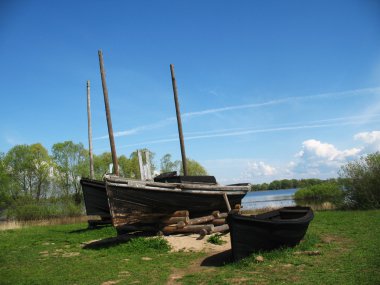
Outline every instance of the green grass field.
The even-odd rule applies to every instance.
[[[166,241],[160,238],[138,238],[131,241],[117,244],[105,244],[96,248],[84,248],[83,245],[94,240],[105,239],[117,236],[112,226],[88,231],[85,224],[81,224],[32,227],[14,230],[0,231],[0,284],[163,284],[167,284],[170,275],[176,272],[181,273],[176,280],[171,280],[171,284],[376,284],[380,284],[380,210],[375,211],[333,211],[317,212],[304,241],[294,249],[284,249],[266,253],[259,253],[237,263],[230,263],[220,266],[198,266],[203,260],[210,257],[205,253],[169,252]],[[262,255],[265,262],[256,262],[257,255]],[[308,255],[306,251],[313,251],[317,255]]]

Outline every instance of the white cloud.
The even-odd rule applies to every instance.
[[[314,139],[310,139],[302,143],[302,150],[296,155],[299,157],[306,160],[337,161],[339,162],[344,161],[348,158],[353,157],[360,153],[361,149],[355,148],[350,149],[341,151],[337,149],[334,145],[327,143],[323,143],[319,141]]]
[[[365,145],[362,149],[362,154],[375,152],[380,150],[380,131],[373,131],[371,132],[363,132],[359,133],[354,136],[354,139],[357,140],[361,141],[365,143]]]
[[[261,176],[272,176],[276,174],[276,168],[262,161],[257,162],[253,161],[249,162],[248,161],[247,171],[246,169],[246,174],[252,177],[256,176],[254,175]]]

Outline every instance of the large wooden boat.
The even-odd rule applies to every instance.
[[[250,188],[249,184],[233,186],[222,186],[216,183],[215,178],[211,176],[210,178],[200,177],[196,178],[189,176],[178,176],[177,178],[171,177],[169,182],[158,182],[166,179],[164,178],[153,181],[140,181],[125,179],[115,176],[106,176],[105,179],[107,192],[113,224],[119,233],[149,226],[154,229],[158,229],[161,221],[177,211],[186,210],[190,213],[190,218],[200,217],[209,214],[213,211],[227,211],[227,205],[223,196],[225,193],[232,208],[241,202],[242,198],[248,192]]]
[[[305,234],[308,228],[310,221],[314,218],[313,211],[308,207],[285,207],[280,209],[257,215],[246,216],[236,213],[229,213],[227,220],[230,229],[231,243],[233,258],[236,261],[248,256],[254,252],[271,250],[282,247],[292,247],[298,244]]]
[[[111,218],[106,189],[105,182],[103,181],[96,180],[85,178],[83,178],[79,181],[82,187],[84,202],[87,216],[99,216],[102,220],[89,220],[89,226],[111,224]]]

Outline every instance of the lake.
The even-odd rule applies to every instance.
[[[294,193],[299,189],[295,188],[292,188],[294,189],[276,190],[260,191],[248,192],[242,201],[242,206],[243,210],[259,209],[266,208],[276,208],[288,206],[295,206],[296,204],[294,197]]]

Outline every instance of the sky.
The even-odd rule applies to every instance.
[[[380,1],[371,0],[304,1],[300,0],[269,1],[76,1],[0,0],[0,152],[5,153],[18,144],[42,143],[49,151],[55,143],[70,140],[88,147],[86,95],[86,81],[90,80],[93,142],[95,155],[110,151],[97,50],[103,51],[105,69],[117,154],[129,156],[135,149],[147,148],[155,153],[155,165],[159,168],[161,158],[169,152],[174,160],[181,159],[169,65],[174,63],[187,156],[198,161],[223,184],[240,182],[261,183],[277,179],[326,178],[337,177],[341,166],[369,153],[380,150]]]

